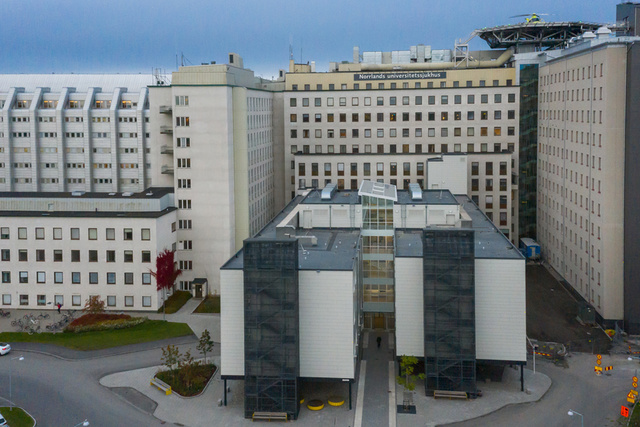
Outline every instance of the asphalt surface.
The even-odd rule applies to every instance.
[[[37,421],[39,426],[72,426],[86,419],[94,426],[118,426],[129,425],[152,426],[165,424],[99,384],[99,379],[107,374],[161,364],[161,346],[166,342],[155,342],[144,345],[129,346],[129,351],[124,347],[113,349],[113,354],[109,355],[107,351],[91,352],[73,352],[77,358],[69,359],[71,350],[63,349],[53,346],[43,346],[39,349],[34,345],[21,345],[17,343],[11,353],[0,358],[0,395],[4,399],[9,399],[9,363],[11,363],[13,401],[15,405],[25,408]],[[183,351],[190,348],[197,354],[194,336],[189,345],[185,338],[174,341]],[[54,355],[45,354],[40,351],[53,351]],[[11,358],[25,356],[22,361]]]
[[[508,406],[487,416],[456,424],[448,424],[452,426],[517,426],[521,427],[536,426],[581,426],[581,419],[576,414],[572,417],[567,414],[570,409],[584,415],[584,426],[618,426],[621,406],[626,404],[626,394],[630,391],[632,379],[640,365],[637,360],[627,361],[627,355],[603,356],[603,366],[614,366],[609,375],[596,376],[594,372],[595,356],[578,352],[568,359],[567,367],[558,366],[549,361],[537,361],[536,369],[550,377],[553,382],[549,390],[538,402]]]

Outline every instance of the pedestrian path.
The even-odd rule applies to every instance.
[[[366,361],[366,368],[362,370],[364,375],[364,391],[363,396],[358,395],[358,399],[363,398],[362,419],[361,426],[373,427],[380,426],[395,426],[395,372],[390,370],[393,366],[393,344],[389,345],[391,335],[383,331],[370,331],[364,334],[363,339],[367,340],[366,345],[363,345],[363,366]],[[393,377],[394,382],[390,382]]]

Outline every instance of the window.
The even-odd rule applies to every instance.
[[[42,271],[37,271],[36,274],[37,283],[41,284],[46,283],[46,273]]]
[[[18,250],[19,257],[18,260],[21,261],[28,261],[28,253],[26,249],[22,249]]]
[[[1,252],[1,257],[2,261],[10,261],[10,250],[8,249],[2,249]]]
[[[89,283],[92,284],[98,284],[98,273],[96,272],[90,272],[89,275]]]
[[[11,283],[11,272],[9,271],[2,271],[2,283]]]
[[[80,284],[81,282],[81,273],[79,272],[72,272],[72,284]]]
[[[98,260],[98,251],[96,250],[89,250],[89,262],[97,262]]]
[[[151,273],[142,273],[142,284],[145,285],[151,284]]]
[[[115,284],[116,282],[116,273],[114,272],[107,272],[107,284]]]
[[[146,228],[142,228],[144,229],[141,229],[141,240],[146,241],[150,240],[150,229]]]
[[[176,127],[186,127],[190,126],[190,122],[189,117],[176,117]]]
[[[475,102],[475,95],[468,95],[467,98],[467,103],[470,104],[474,104]]]
[[[23,227],[19,227],[18,230],[18,239],[27,239],[27,228]]]
[[[44,228],[41,228],[39,227],[35,229],[36,233],[36,238],[37,240],[41,240],[45,238],[45,235]]]
[[[115,229],[113,228],[107,228],[106,231],[106,240],[115,240]]]
[[[115,262],[116,260],[116,254],[115,250],[107,250],[106,253],[106,261],[109,262]]]
[[[486,162],[485,167],[485,174],[488,175],[493,175],[493,162]]]
[[[80,262],[80,250],[71,250],[71,261],[74,262]]]
[[[62,238],[62,228],[54,228],[53,231],[53,236],[54,240],[61,240]]]
[[[54,272],[54,283],[58,284],[62,284],[63,282],[63,272]]]
[[[448,103],[448,95],[441,95],[441,105],[447,105]]]
[[[4,239],[2,240],[8,239],[10,238],[10,234],[9,227],[3,227],[1,228],[0,229],[0,239]]]
[[[63,260],[63,251],[61,250],[54,250],[53,253],[53,261],[56,262],[62,262]]]
[[[25,306],[29,304],[29,296],[30,295],[22,294],[19,296],[20,300],[20,306],[25,305]]]
[[[145,307],[151,307],[151,296],[143,296],[142,299],[142,306]]]
[[[132,296],[125,296],[125,306],[128,307],[132,307],[134,304],[134,297]]]
[[[19,274],[19,283],[28,283],[28,272],[26,271],[20,271]]]
[[[151,261],[151,255],[150,251],[142,251],[141,256],[141,262],[146,263],[152,262]]]
[[[508,95],[508,103],[515,103],[515,93],[511,93],[509,94]]]
[[[2,304],[5,305],[11,305],[11,294],[3,294],[2,297]]]
[[[134,274],[131,272],[125,272],[124,275],[124,282],[125,284],[132,285],[134,282]]]

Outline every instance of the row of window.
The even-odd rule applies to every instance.
[[[426,96],[427,101],[427,105],[449,105],[449,95],[440,95],[438,104],[436,104],[437,97],[433,95]],[[375,98],[375,106],[385,106],[385,99],[388,99],[388,105],[398,105],[398,97],[394,96],[379,96]],[[469,94],[465,97],[462,95],[453,95],[453,104],[461,104],[466,97],[466,104],[475,104],[477,95]],[[372,106],[372,97],[351,97],[351,106],[359,106],[361,98],[364,106]],[[401,105],[411,105],[411,96],[400,96]],[[413,105],[423,105],[423,96],[418,95],[413,97]],[[481,104],[488,104],[490,99],[489,94],[482,94],[479,96]],[[502,103],[502,94],[497,93],[493,95],[493,103],[496,104]],[[516,103],[516,93],[509,93],[507,96],[507,103]],[[327,97],[325,103],[327,107],[331,107],[335,106],[335,102],[334,97]],[[313,98],[314,107],[322,107],[322,97]],[[338,97],[338,106],[347,106],[347,97]],[[301,107],[310,107],[310,98],[301,98]],[[290,107],[298,107],[298,98],[291,97],[289,103]]]
[[[397,82],[390,82],[388,85],[380,81],[377,85],[377,89],[396,89],[400,88]],[[357,90],[361,89],[359,83],[355,83],[349,88],[347,83],[342,83],[340,86],[340,90],[346,90],[350,89]],[[365,83],[363,89],[369,90],[373,89],[373,83]],[[486,80],[479,80],[477,83],[479,87],[486,87]],[[438,87],[443,88],[447,88],[446,81],[439,81]],[[303,84],[304,91],[311,91],[311,84]],[[402,82],[402,88],[406,89],[410,88],[410,82]],[[336,84],[328,84],[328,91],[336,90]],[[465,83],[466,87],[473,87],[473,81],[468,79]],[[319,91],[323,90],[323,84],[316,84],[314,89]],[[422,88],[422,82],[414,82],[414,88]],[[460,87],[460,81],[453,81],[452,84],[454,88]],[[432,80],[427,83],[427,88],[434,88],[434,83]],[[512,86],[513,82],[511,79],[506,79],[506,86]],[[500,85],[500,80],[493,80],[492,82],[494,87]],[[298,84],[292,84],[292,91],[298,91]]]
[[[494,126],[492,131],[492,135],[498,137],[503,136],[502,126]],[[463,128],[456,126],[453,130],[453,137],[459,137],[463,136]],[[446,127],[441,127],[439,134],[440,137],[448,137],[450,128]],[[401,128],[401,137],[411,137],[411,128]],[[376,138],[385,138],[385,129],[379,127],[376,131]],[[466,136],[476,136],[475,127],[466,127]],[[479,136],[489,136],[489,127],[480,127]],[[351,128],[351,138],[359,138],[361,134],[359,129]],[[423,137],[423,128],[414,128],[414,137]],[[427,137],[436,137],[436,128],[427,128]],[[314,129],[314,138],[323,138],[323,129]],[[302,129],[302,138],[306,139],[310,138],[311,130],[307,129]],[[335,129],[328,129],[326,132],[326,138],[335,138]],[[389,129],[389,137],[393,138],[399,136],[396,128]],[[364,138],[372,138],[372,129],[364,129],[363,134]],[[290,129],[290,138],[294,139],[298,138],[298,129]],[[507,127],[507,136],[515,136],[515,127]],[[347,129],[339,129],[339,138],[347,138]]]
[[[35,262],[46,262],[46,249],[35,249]],[[54,249],[52,252],[52,258],[54,262],[63,262],[63,249]],[[11,249],[0,249],[0,261],[11,261]],[[106,250],[104,261],[109,262],[116,262],[116,250]],[[23,262],[28,262],[29,258],[27,249],[18,249],[18,261]],[[123,253],[123,262],[128,263],[134,262],[133,250],[125,250]],[[81,250],[70,250],[71,262],[81,262]],[[151,263],[151,251],[141,251],[141,257],[139,262],[146,263]],[[88,250],[88,262],[98,262],[98,250]]]
[[[427,121],[436,121],[436,117],[439,117],[439,121],[449,121],[449,112],[444,111],[438,114],[435,112],[427,112]],[[412,115],[408,112],[402,112],[400,118],[396,112],[390,112],[388,120],[392,122],[400,121],[399,118],[404,122],[410,121]],[[451,115],[454,121],[461,121],[463,116],[463,111],[456,111]],[[493,110],[493,120],[502,120],[502,110]],[[488,120],[490,115],[488,111],[480,111],[479,120]],[[372,122],[372,113],[362,113],[363,122]],[[335,113],[326,113],[326,121],[332,124],[335,120]],[[355,123],[360,121],[360,113],[351,113],[351,122]],[[339,122],[347,122],[348,113],[338,113]],[[466,119],[470,121],[475,120],[475,111],[467,111]],[[414,112],[414,121],[422,121],[423,117],[423,112]],[[313,122],[318,123],[322,123],[322,113],[315,113]],[[301,114],[302,123],[310,123],[310,114]],[[384,122],[385,113],[376,113],[376,122]],[[507,110],[507,118],[511,120],[515,119],[515,110]],[[292,113],[290,116],[290,123],[297,123],[298,119],[298,114]]]
[[[589,79],[591,78],[591,68],[587,66],[585,67],[579,68],[564,71],[547,75],[540,76],[540,85],[543,86],[561,82]],[[599,71],[599,76],[603,78],[604,63],[593,64],[593,77],[598,78],[598,69]]]
[[[19,304],[22,306],[26,306],[30,305],[30,295],[26,294],[19,294]],[[106,305],[109,307],[117,307],[117,296],[113,295],[108,295],[106,298]],[[80,294],[71,295],[72,302],[72,306],[77,307],[82,306],[82,299]],[[47,297],[43,294],[38,294],[36,297],[36,302],[38,306],[47,306]],[[2,294],[2,305],[7,306],[12,306],[12,294]],[[135,300],[134,296],[124,296],[124,307],[133,307]],[[142,307],[151,307],[151,303],[152,301],[151,296],[141,296],[142,303]],[[54,305],[60,304],[60,305],[64,306],[64,295],[54,295]]]
[[[412,152],[418,154],[423,153],[423,144],[413,144],[413,150],[411,150],[411,144],[402,144],[399,152],[397,144],[380,144],[374,145],[365,143],[363,152],[366,154],[375,152],[379,154],[408,153]],[[352,144],[350,153],[346,144],[338,145],[339,151],[336,150],[334,145],[315,145],[315,154],[322,154],[324,149],[329,154],[337,153],[344,154],[356,154],[360,153],[360,145]],[[449,152],[449,144],[439,144],[440,151],[436,151],[436,144],[427,144],[427,153],[434,153],[438,152],[445,153]],[[303,145],[300,151],[297,145],[291,145],[290,150],[291,154],[311,154],[310,149],[311,145]],[[466,152],[471,153],[476,152],[476,143],[468,143],[466,147]],[[493,152],[502,152],[504,149],[502,143],[493,143]],[[489,152],[489,143],[480,143],[480,152]],[[462,152],[462,144],[453,144],[453,152]],[[515,148],[515,143],[507,143],[507,151],[512,153]],[[372,147],[375,147],[376,151],[372,151]]]
[[[47,284],[47,273],[43,271],[35,271],[36,283],[43,284]],[[21,284],[29,284],[29,271],[18,271],[18,282]],[[123,272],[123,283],[127,285],[134,285],[134,272]],[[53,272],[53,284],[64,284],[64,272]],[[88,284],[99,284],[99,272],[88,272]],[[71,272],[71,284],[82,284],[81,272]],[[11,278],[11,271],[1,271],[1,277],[2,283],[7,284],[12,283]],[[106,284],[117,284],[116,277],[116,272],[106,272]],[[146,285],[151,284],[151,272],[141,273],[141,284]]]
[[[128,241],[134,240],[134,228],[124,228],[122,231],[123,240]],[[69,228],[70,240],[80,240],[81,236],[81,228]],[[98,228],[88,228],[86,238],[89,240],[98,240]],[[35,227],[35,239],[42,240],[46,238],[45,227]],[[116,228],[105,228],[105,236],[106,240],[116,240]],[[18,239],[28,239],[28,227],[17,227],[17,233]],[[10,227],[0,227],[0,239],[10,239],[11,234]],[[149,228],[142,228],[140,231],[140,240],[151,240],[151,233]],[[52,232],[53,240],[62,240],[62,228],[54,227]]]

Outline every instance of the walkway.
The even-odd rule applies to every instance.
[[[381,331],[368,331],[363,334],[363,358],[361,364],[361,374],[360,381],[364,381],[364,393],[361,392],[361,386],[358,390],[358,408],[356,408],[361,414],[356,413],[356,427],[367,426],[375,427],[379,426],[392,427],[396,425],[395,388],[395,366],[393,361],[394,341],[393,334]],[[381,344],[378,348],[377,337],[381,337]],[[363,396],[363,403],[360,410],[360,400]]]

